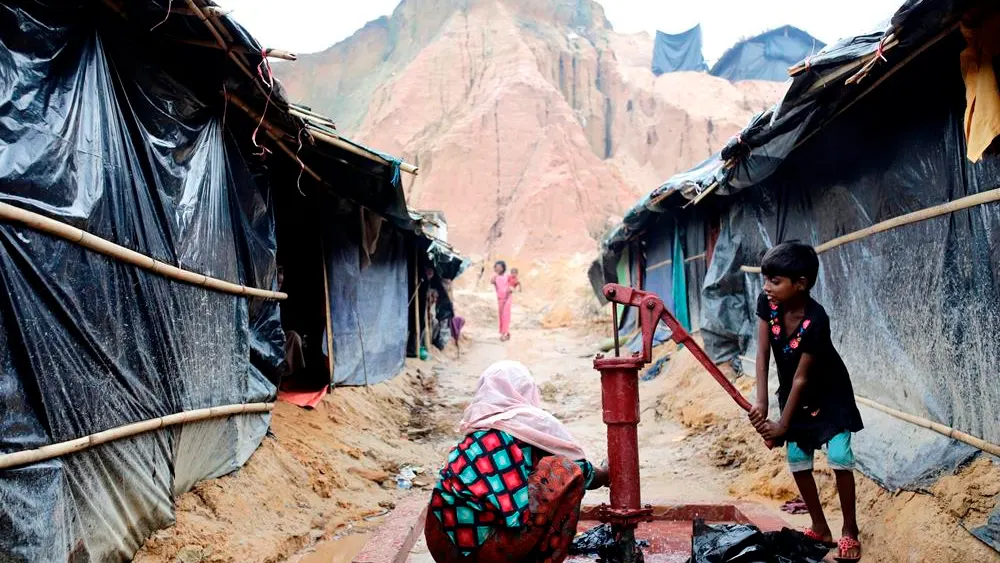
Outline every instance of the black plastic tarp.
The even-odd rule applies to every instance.
[[[912,64],[911,55],[951,31],[965,9],[983,0],[908,0],[893,16],[889,25],[883,30],[840,40],[809,59],[809,70],[796,75],[780,103],[751,119],[747,126],[720,151],[690,170],[675,175],[641,199],[627,211],[621,223],[611,230],[602,241],[602,254],[615,256],[627,242],[638,239],[662,213],[685,204],[709,189],[713,190],[709,200],[719,196],[729,196],[766,180],[798,146],[870,91],[869,86],[902,65]],[[863,81],[850,86],[844,83],[877,53],[882,43],[890,34],[899,42],[892,50],[893,56],[874,66]]]
[[[690,171],[675,176],[634,206],[601,244],[607,256],[653,232],[659,218],[669,212],[684,216],[682,205],[710,188],[714,193],[698,205],[721,209],[720,232],[703,288],[702,332],[709,354],[719,362],[755,352],[753,305],[761,288],[760,275],[743,273],[740,267],[758,265],[764,249],[795,238],[816,245],[897,216],[1000,187],[1000,158],[991,153],[975,165],[966,160],[963,127],[965,93],[959,67],[959,52],[965,46],[954,25],[965,9],[984,2],[952,0],[910,0],[898,11],[885,31],[844,40],[811,59],[810,69],[796,76],[781,104],[758,116],[721,152]],[[1000,396],[994,367],[1000,363],[1000,343],[993,337],[1000,326],[1000,208],[990,203],[868,236],[822,254],[820,279],[814,294],[831,316],[836,346],[848,364],[857,393],[883,404],[951,426],[996,443],[1000,440],[1000,419],[994,415]],[[981,454],[973,448],[862,405],[866,428],[856,436],[855,449],[861,470],[889,489],[922,490]],[[892,56],[878,63],[858,85],[844,82],[877,52],[880,44],[891,32],[898,40]],[[996,524],[973,529],[984,542],[996,537]]]
[[[658,76],[665,73],[683,71],[706,71],[708,68],[703,56],[702,47],[702,33],[699,24],[686,31],[678,34],[667,34],[657,30],[652,60],[652,72]]]
[[[134,49],[97,29],[87,10],[27,3],[0,5],[0,201],[53,217],[168,264],[254,287],[273,288],[275,247],[270,196],[253,181],[240,150],[223,130],[221,105],[206,103],[170,75],[136,57]],[[7,222],[0,227],[0,453],[17,452],[187,410],[272,399],[275,389],[249,360],[274,361],[282,355],[276,305],[174,282],[53,237]],[[151,532],[174,521],[173,499],[199,480],[229,473],[244,463],[265,435],[270,417],[256,413],[161,429],[41,463],[0,471],[0,561],[110,561],[130,559]]]
[[[732,197],[706,284],[704,330],[710,355],[721,361],[754,349],[753,304],[762,286],[758,275],[740,273],[740,266],[758,264],[761,252],[779,242],[798,239],[815,245],[881,221],[1000,186],[1000,158],[993,155],[974,165],[966,160],[963,131],[964,89],[957,63],[958,44],[946,42],[903,70],[800,148],[767,180]],[[986,204],[883,232],[823,253],[820,279],[813,294],[830,313],[835,342],[851,373],[856,393],[903,411],[943,423],[995,443],[1000,442],[1000,420],[994,415],[1000,396],[995,366],[1000,362],[1000,340],[986,336],[1000,332],[1000,207]],[[863,470],[888,488],[920,488],[971,459],[976,450],[864,408],[866,427],[854,445]],[[919,101],[904,94],[920,89]]]
[[[784,26],[739,42],[725,52],[713,66],[709,74],[732,81],[757,80],[783,82],[789,80],[788,68],[820,51],[826,45],[804,31],[792,26]]]

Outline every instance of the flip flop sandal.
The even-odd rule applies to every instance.
[[[838,544],[824,538],[816,532],[810,528],[804,528],[801,532],[804,536],[810,540],[820,543],[829,548],[838,547]]]
[[[861,558],[861,546],[859,540],[845,536],[837,542],[838,556],[833,559],[839,563],[847,563],[859,561]],[[858,557],[847,557],[843,554],[850,550],[858,550]]]

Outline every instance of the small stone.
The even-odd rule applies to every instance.
[[[201,563],[205,556],[204,548],[196,545],[188,545],[181,547],[174,558],[175,563]]]

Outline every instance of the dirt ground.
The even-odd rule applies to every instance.
[[[501,344],[494,334],[491,293],[469,288],[458,290],[457,307],[470,320],[460,360],[454,347],[436,354],[430,362],[411,362],[403,376],[369,389],[339,389],[312,412],[281,403],[274,415],[273,432],[244,468],[229,476],[200,484],[178,501],[176,526],[155,534],[135,559],[141,562],[215,563],[245,561],[325,563],[350,561],[388,510],[404,495],[427,495],[436,469],[457,437],[453,428],[472,393],[479,372],[497,359],[516,359],[528,365],[536,376],[548,408],[569,426],[596,463],[606,459],[605,428],[601,421],[599,375],[592,369],[592,357],[606,337],[609,323],[576,322],[557,307],[522,298],[530,307],[514,306],[513,340]],[[734,497],[759,501],[774,507],[797,496],[780,452],[768,452],[733,403],[703,371],[689,354],[667,345],[657,351],[658,356],[671,355],[663,374],[641,385],[640,456],[645,501],[708,502]],[[983,459],[924,493],[889,494],[859,474],[859,512],[867,561],[1000,561],[1000,557],[961,528],[958,521],[984,518],[1000,491],[1000,470]],[[835,531],[840,525],[832,475],[819,461],[818,479]],[[404,464],[422,469],[411,492],[398,490],[393,478]],[[420,542],[410,560],[423,563],[432,561]],[[808,524],[804,517],[784,515],[795,527]],[[606,492],[589,493],[588,502],[603,502]],[[740,381],[745,393],[750,392],[748,381]]]

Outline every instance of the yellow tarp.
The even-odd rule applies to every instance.
[[[967,46],[960,56],[961,68],[966,87],[967,103],[964,122],[967,145],[967,154],[970,161],[978,162],[987,149],[1000,134],[1000,92],[992,59],[1000,53],[1000,16],[994,16],[975,28],[961,25],[961,31],[967,42]]]

